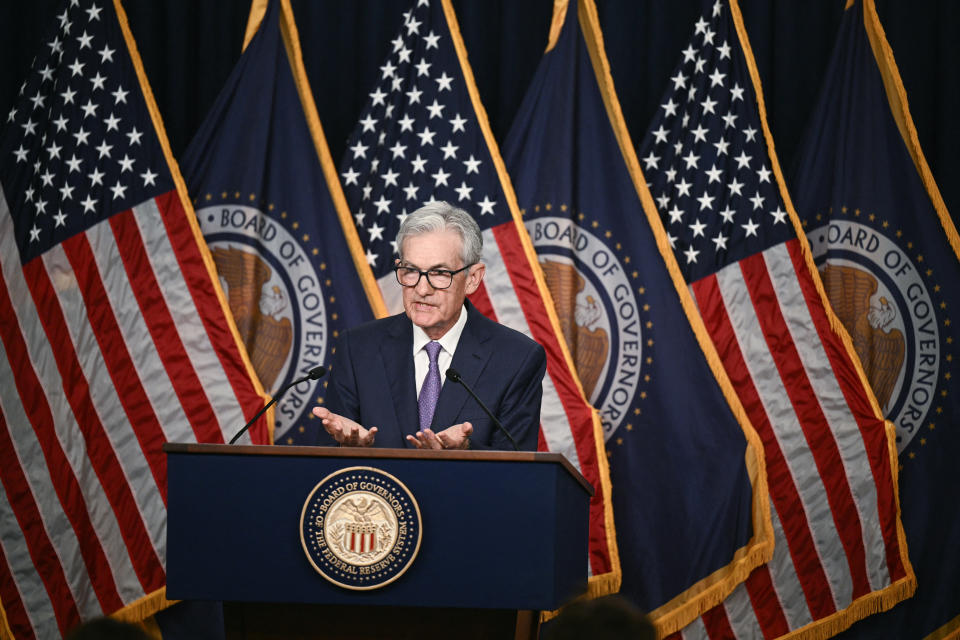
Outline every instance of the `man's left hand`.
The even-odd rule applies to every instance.
[[[464,422],[435,433],[431,430],[419,431],[414,435],[408,435],[407,440],[416,447],[422,449],[469,449],[469,438],[473,431],[472,423]]]

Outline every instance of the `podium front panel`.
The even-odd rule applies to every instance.
[[[562,465],[543,461],[530,453],[527,460],[480,457],[473,459],[426,458],[417,456],[367,457],[360,448],[324,456],[324,449],[297,447],[304,455],[293,455],[284,448],[208,446],[203,450],[173,451],[168,444],[168,508],[167,597],[173,599],[516,609],[553,609],[586,589],[589,494]],[[423,537],[416,557],[405,572],[391,583],[373,590],[348,590],[327,580],[310,564],[300,541],[300,519],[306,499],[322,479],[348,467],[372,467],[393,476],[409,489],[419,506]]]

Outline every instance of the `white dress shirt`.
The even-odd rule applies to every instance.
[[[441,346],[438,359],[441,387],[445,381],[445,373],[452,363],[453,356],[467,320],[467,309],[462,305],[459,318],[452,328],[438,340]],[[431,340],[423,329],[413,324],[413,353],[415,369],[416,392],[418,397],[429,368],[429,356],[425,347]]]

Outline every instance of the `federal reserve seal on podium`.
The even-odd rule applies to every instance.
[[[301,542],[309,562],[324,578],[341,587],[356,590],[369,590],[379,588],[396,580],[409,568],[418,553],[422,535],[421,517],[418,504],[409,489],[393,475],[372,467],[349,467],[331,474],[318,483],[307,497],[301,514],[300,525]]]

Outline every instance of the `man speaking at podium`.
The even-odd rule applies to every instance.
[[[343,446],[410,447],[440,449],[536,449],[546,357],[544,349],[528,337],[488,319],[465,299],[479,288],[486,269],[480,261],[483,241],[479,226],[469,214],[445,202],[431,202],[404,218],[396,237],[400,257],[394,269],[402,290],[404,313],[355,327],[341,336],[331,367],[325,404],[312,409],[330,435]],[[492,420],[468,390],[472,390],[496,419]]]

